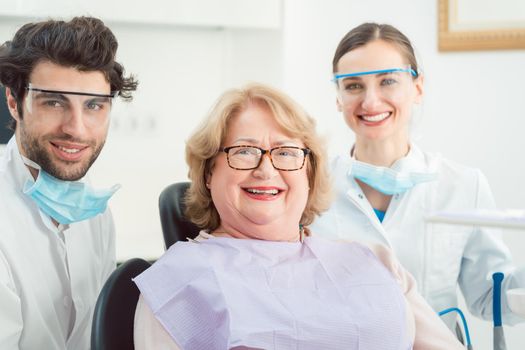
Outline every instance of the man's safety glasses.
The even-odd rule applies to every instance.
[[[368,94],[373,93],[378,97],[390,100],[402,98],[410,91],[410,87],[414,80],[418,75],[409,65],[408,67],[365,71],[344,73],[336,73],[333,80],[336,84],[337,92],[339,100],[343,105],[347,105],[362,101]]]
[[[228,165],[232,168],[238,170],[249,170],[258,168],[261,164],[263,155],[268,154],[273,167],[278,170],[289,171],[293,171],[301,169],[304,165],[306,157],[310,152],[310,149],[291,146],[285,146],[277,147],[267,150],[258,147],[245,145],[241,145],[237,146],[233,146],[219,149],[227,154]]]
[[[43,118],[50,119],[62,119],[67,116],[71,115],[75,108],[81,107],[82,118],[87,125],[99,125],[107,120],[112,106],[112,101],[118,94],[116,91],[109,94],[85,92],[67,91],[54,90],[41,88],[29,84],[26,88],[27,92],[25,100],[26,110],[30,113]]]

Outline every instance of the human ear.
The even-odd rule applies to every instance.
[[[17,101],[13,95],[10,88],[6,88],[5,92],[6,96],[7,106],[9,110],[12,117],[18,122],[20,121],[20,115],[18,111]]]
[[[423,98],[424,90],[424,86],[423,81],[424,83],[424,77],[423,75],[419,75],[414,81],[415,89],[415,98],[414,102],[417,104],[421,104]]]
[[[343,110],[341,103],[339,100],[339,97],[336,97],[336,102],[337,110],[340,112],[344,111]]]
[[[210,172],[205,175],[205,185],[208,190],[211,190],[211,172]]]

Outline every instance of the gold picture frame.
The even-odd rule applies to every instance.
[[[525,49],[525,24],[523,28],[509,28],[505,29],[499,28],[494,28],[479,30],[451,30],[451,21],[454,8],[459,0],[438,0],[438,47],[440,51],[458,51],[491,50]]]

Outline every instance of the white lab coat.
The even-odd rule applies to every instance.
[[[434,172],[439,176],[436,181],[419,184],[405,193],[393,196],[381,224],[361,189],[349,172],[352,160],[348,154],[336,157],[332,163],[332,174],[335,185],[336,198],[330,209],[321,215],[310,227],[313,234],[335,239],[349,239],[359,241],[384,244],[392,248],[405,268],[414,275],[422,295],[437,312],[457,305],[457,285],[459,284],[471,313],[485,319],[492,319],[492,272],[502,271],[505,275],[502,290],[502,309],[504,323],[513,324],[524,320],[511,313],[506,301],[505,290],[514,288],[525,287],[525,268],[516,269],[512,264],[509,251],[502,241],[498,230],[469,226],[459,226],[425,223],[424,216],[436,211],[458,211],[476,208],[494,208],[494,200],[485,177],[479,170],[465,167],[445,159],[437,154],[424,153],[416,145],[412,145],[409,154],[395,163],[392,167],[401,171]],[[456,315],[445,317],[445,322],[452,328]]]
[[[0,159],[0,346],[1,350],[16,349],[89,349],[92,314],[96,299],[104,282],[115,267],[115,235],[112,217],[109,211],[92,219],[69,225],[55,226],[49,217],[42,213],[31,198],[22,193],[24,182],[32,176],[22,160],[13,136]]]

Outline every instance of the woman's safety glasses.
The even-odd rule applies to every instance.
[[[408,67],[355,72],[343,73],[336,73],[333,80],[336,84],[338,97],[341,104],[346,105],[350,105],[362,101],[371,94],[379,98],[390,100],[402,99],[409,93],[413,78],[419,76],[409,65]]]
[[[238,146],[234,146],[222,148],[219,150],[226,153],[228,164],[231,168],[239,170],[249,170],[258,168],[260,165],[264,154],[268,154],[274,168],[278,170],[289,171],[293,171],[301,169],[304,166],[306,155],[310,153],[310,149],[291,146],[285,146],[277,147],[267,150],[258,147],[245,145],[240,145]]]
[[[26,110],[30,113],[39,117],[49,119],[63,120],[63,118],[71,115],[75,109],[80,108],[83,120],[87,126],[97,126],[101,125],[107,121],[112,105],[112,100],[119,94],[115,92],[109,94],[53,90],[36,87],[29,83],[26,88],[27,92],[25,102]]]

